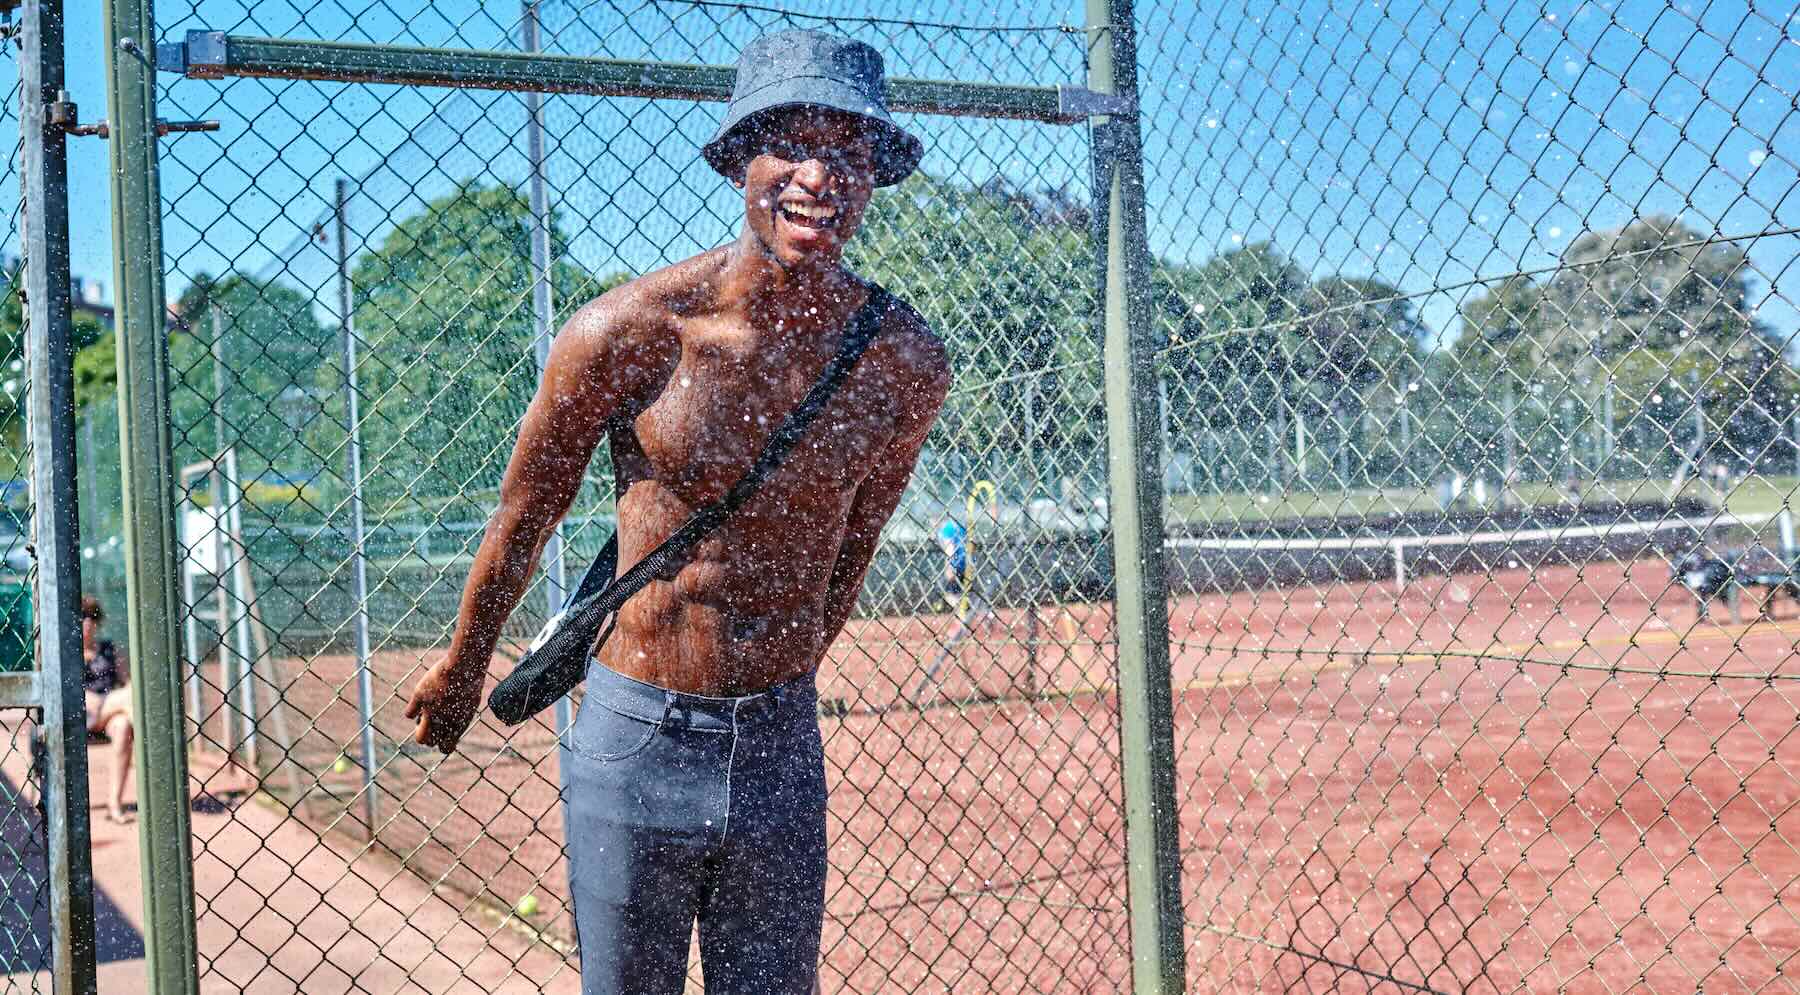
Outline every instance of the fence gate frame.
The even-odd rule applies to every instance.
[[[455,49],[244,36],[205,30],[190,30],[182,41],[156,45],[152,0],[105,0],[105,53],[110,104],[122,463],[125,509],[129,633],[135,702],[142,717],[138,742],[142,859],[162,884],[145,892],[150,990],[159,995],[198,993],[197,952],[179,638],[180,616],[171,430],[156,137],[155,88],[158,71],[195,79],[251,77],[721,102],[729,99],[736,71],[731,67],[569,56],[527,51]],[[1087,84],[1022,85],[889,77],[888,106],[898,112],[1019,120],[1090,127],[1095,266],[1104,279],[1104,305],[1093,321],[1103,343],[1119,662],[1119,700],[1134,991],[1166,995],[1183,992],[1185,967],[1173,762],[1174,750],[1162,528],[1161,398],[1152,388],[1157,335],[1149,314],[1149,275],[1133,0],[1086,0]],[[527,31],[536,5],[526,0]]]
[[[79,604],[81,594],[77,509],[68,194],[66,141],[73,111],[64,87],[64,20],[61,0],[26,0],[18,30],[22,276],[20,285],[28,384],[26,427],[30,450],[31,527],[36,569],[32,594],[37,635],[35,669],[0,675],[0,708],[34,708],[42,718],[31,750],[41,783],[40,800],[46,833],[52,992],[92,994],[96,989],[95,911],[91,857],[86,725]]]

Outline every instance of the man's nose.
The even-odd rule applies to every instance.
[[[794,182],[807,189],[809,193],[817,194],[825,192],[831,182],[831,171],[828,165],[822,158],[814,157],[799,163],[794,174]]]

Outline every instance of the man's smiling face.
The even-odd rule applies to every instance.
[[[875,139],[860,117],[837,110],[793,106],[761,115],[749,140],[750,157],[740,183],[745,195],[746,226],[773,259],[787,269],[837,265],[845,245],[858,229],[873,190]]]

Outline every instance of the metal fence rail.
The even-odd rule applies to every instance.
[[[106,48],[117,97],[112,144],[121,269],[119,398],[101,391],[81,411],[88,584],[130,610],[162,728],[145,793],[148,848],[182,872],[148,912],[156,990],[574,991],[557,742],[576,704],[514,732],[480,725],[448,760],[412,748],[399,709],[446,643],[459,593],[550,335],[575,307],[613,285],[729,238],[742,204],[699,159],[742,43],[777,26],[820,26],[871,41],[887,55],[895,102],[928,145],[921,175],[875,198],[852,263],[916,305],[948,343],[957,380],[851,622],[819,674],[833,800],[824,991],[1786,991],[1800,947],[1796,724],[1800,350],[1800,24],[1751,5],[1213,4],[1093,0],[1064,9],[941,1],[903,18],[881,3],[567,2],[306,8],[259,0],[184,5],[115,0]],[[599,458],[502,646],[510,659],[614,523],[606,458]],[[976,589],[944,602],[936,527],[951,518],[971,529]],[[185,762],[223,811],[185,805]],[[153,141],[157,120],[219,123]]]

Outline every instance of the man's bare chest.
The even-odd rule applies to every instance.
[[[815,383],[824,364],[823,356],[765,357],[746,355],[729,345],[700,342],[686,348],[664,387],[633,421],[634,436],[645,461],[644,470],[691,507],[716,500],[747,472],[770,438]],[[757,503],[837,504],[840,495],[855,488],[871,469],[895,430],[894,406],[884,390],[880,364],[867,355],[841,383],[824,409],[762,488]]]

